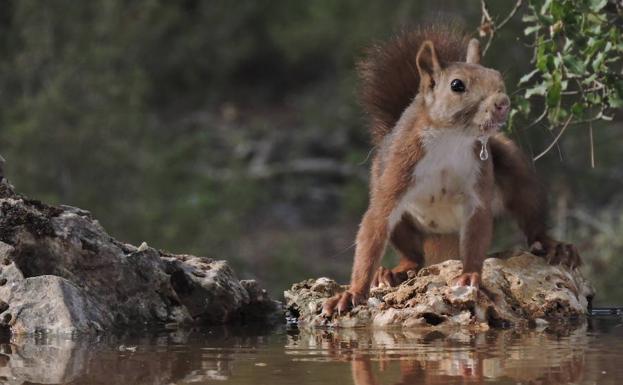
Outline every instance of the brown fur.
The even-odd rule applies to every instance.
[[[368,49],[366,58],[358,63],[358,70],[361,80],[361,86],[359,92],[361,102],[371,121],[371,131],[373,144],[378,144],[392,129],[404,111],[415,97],[420,85],[419,75],[415,64],[417,53],[422,43],[427,40],[433,43],[442,64],[464,60],[469,38],[455,27],[442,24],[436,24],[427,26],[411,31],[401,33],[390,41],[374,45]]]
[[[374,273],[378,266],[379,261],[378,254],[383,252],[390,235],[389,217],[399,200],[406,191],[410,183],[411,177],[411,172],[422,156],[421,138],[417,135],[418,126],[426,124],[423,118],[421,123],[411,125],[407,130],[404,140],[393,142],[387,154],[386,166],[382,172],[372,184],[370,205],[364,217],[357,236],[355,254],[361,256],[355,259],[351,281],[355,285],[353,288],[355,292],[367,293]]]
[[[484,260],[492,239],[495,195],[498,190],[505,209],[514,216],[530,244],[535,243],[551,262],[565,262],[573,266],[580,263],[575,248],[548,238],[544,222],[545,200],[543,191],[536,181],[534,169],[513,142],[494,131],[506,118],[509,105],[500,73],[479,65],[479,44],[445,27],[405,33],[384,45],[375,46],[367,60],[359,66],[363,84],[362,101],[372,121],[372,137],[378,147],[371,166],[370,202],[357,235],[350,289],[326,301],[323,311],[330,316],[335,310],[344,311],[366,300],[371,285],[395,285],[406,279],[406,271],[420,269],[425,263],[461,256],[464,270],[457,279],[457,284],[478,286]],[[393,270],[380,267],[380,260],[389,241],[396,248],[402,260]],[[476,138],[485,135],[489,137],[488,151],[492,156],[483,161],[478,158],[482,145]],[[451,167],[455,179],[466,183],[455,187],[446,185],[447,169],[435,168],[439,159],[441,167]],[[460,92],[449,87],[453,81],[460,78],[469,92]],[[434,219],[422,221],[429,214],[447,224],[442,232]],[[462,207],[460,225],[455,223],[453,207]],[[426,203],[422,203],[422,193],[428,185],[434,194],[424,196]],[[466,179],[456,179],[457,170],[467,170]],[[436,157],[434,152],[441,148],[453,152]],[[450,215],[444,212],[444,204],[451,208]],[[458,62],[459,58],[467,57],[468,62]],[[460,226],[460,231],[445,231]],[[416,220],[408,210],[415,210]],[[458,203],[451,198],[458,197]]]

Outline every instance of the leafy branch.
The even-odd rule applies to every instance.
[[[522,19],[525,25],[524,34],[531,39],[533,50],[533,70],[520,78],[519,86],[524,87],[523,93],[514,94],[509,130],[518,115],[529,117],[534,104],[544,105],[539,117],[530,126],[547,119],[550,130],[560,129],[552,144],[542,153],[537,156],[535,160],[551,149],[570,124],[588,124],[592,164],[594,157],[594,150],[592,146],[592,122],[600,120],[611,121],[615,110],[623,107],[623,72],[622,67],[623,45],[623,14],[621,3],[604,0],[528,0]],[[485,0],[481,0],[482,20],[480,32],[489,32],[488,25],[491,21]],[[488,33],[488,47],[496,31],[514,15],[522,4],[519,0],[506,18]]]

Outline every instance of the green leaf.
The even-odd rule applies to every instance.
[[[549,9],[551,5],[553,0],[546,0],[542,6],[540,11],[540,15],[544,15],[549,14]]]
[[[557,1],[553,1],[550,7],[550,13],[558,20],[562,19],[564,17],[565,11],[562,2]]]
[[[615,108],[622,108],[623,106],[623,90],[621,86],[621,82],[617,82],[613,84],[613,87],[611,91],[608,96],[608,103],[610,107]]]
[[[603,51],[598,53],[593,61],[592,66],[593,70],[597,72],[601,69],[600,68],[604,61],[605,57],[605,55]]]
[[[506,127],[506,131],[510,133],[511,132],[513,132],[514,122],[516,118],[516,116],[518,112],[516,109],[513,109],[510,113],[508,120],[508,123]]]
[[[589,32],[595,35],[601,35],[602,31],[601,25],[596,22],[597,23],[589,28],[588,29]],[[590,19],[590,14],[589,17]]]
[[[518,84],[520,84],[520,85],[529,81],[533,76],[539,72],[539,69],[536,69],[521,77]]]
[[[542,96],[546,95],[547,91],[548,88],[546,83],[544,82],[534,87],[525,90],[525,98],[528,99],[532,96],[535,95],[542,95]]]
[[[554,125],[556,125],[560,120],[564,118],[564,115],[566,115],[566,111],[559,109],[561,108],[553,108],[549,110],[548,115],[548,120]]]
[[[530,26],[524,29],[524,35],[528,36],[529,35],[536,32],[537,31],[541,28],[540,25],[533,25],[535,26]]]
[[[601,119],[607,121],[612,121],[614,117],[605,115],[603,113],[599,113],[597,117],[597,119]]]
[[[622,99],[619,95],[613,94],[611,94],[608,98],[608,103],[611,108],[622,108],[623,106],[623,97]]]
[[[549,72],[549,68],[554,68],[555,66],[554,62],[554,58],[550,52],[552,46],[550,42],[546,42],[539,45],[537,50],[536,63],[536,67],[544,73]]]
[[[595,92],[590,92],[585,96],[585,100],[590,103],[594,105],[597,105],[601,103],[602,102],[602,98],[601,95]]]
[[[612,42],[608,41],[605,46],[603,50],[606,53],[610,51],[613,47]]]
[[[567,37],[565,37],[565,43],[563,48],[563,52],[567,52],[574,46],[574,42],[570,39]]]
[[[577,102],[573,104],[571,108],[571,111],[573,115],[579,118],[582,117],[585,107],[580,103]]]
[[[576,57],[571,55],[566,55],[564,56],[563,57],[563,62],[568,72],[579,76],[583,75],[585,71],[585,67],[583,62]]]
[[[587,56],[587,60],[590,60],[589,56],[593,55],[596,52],[600,50],[606,45],[606,41],[603,39],[597,39],[593,37],[592,37],[590,38],[589,38],[586,44],[586,48],[583,53]]]
[[[588,78],[583,79],[581,83],[584,85],[589,85],[593,83],[597,78],[597,74],[594,73],[587,77]]]
[[[517,97],[513,102],[513,103],[515,107],[513,111],[517,111],[520,112],[525,115],[528,115],[530,111],[530,103],[528,99],[523,97]]]
[[[558,55],[553,57],[553,63],[555,68],[559,68],[562,63],[563,62],[561,57],[559,53]]]
[[[533,14],[526,14],[522,16],[522,20],[524,23],[528,23],[533,22],[538,20],[537,16],[536,16]]]
[[[556,107],[560,103],[561,97],[562,88],[561,81],[561,77],[560,73],[556,72],[553,77],[553,82],[547,91],[547,95],[546,99],[548,107]]]
[[[561,83],[561,87],[562,91],[563,91],[567,90],[568,84],[568,80],[562,80]]]
[[[608,0],[589,0],[589,6],[592,11],[596,12],[600,10],[607,5]]]

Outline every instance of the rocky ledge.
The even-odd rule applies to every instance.
[[[239,280],[227,262],[189,255],[177,255],[157,250],[144,243],[138,247],[120,242],[110,237],[88,211],[68,206],[53,206],[18,195],[6,180],[0,180],[0,328],[15,334],[28,334],[42,332],[53,334],[71,334],[100,331],[122,327],[153,325],[214,324],[253,321],[269,321],[280,315],[280,304],[274,301],[252,280]]]
[[[525,252],[517,252],[485,260],[483,272],[483,282],[480,290],[470,287],[453,286],[452,282],[461,273],[462,263],[457,260],[451,260],[424,268],[398,287],[372,289],[367,305],[358,306],[348,313],[327,318],[321,314],[322,303],[329,297],[346,289],[332,280],[325,278],[307,280],[293,285],[285,294],[289,322],[312,327],[329,326],[349,328],[370,326],[381,328],[385,327],[462,328],[485,329],[503,327],[526,327],[553,324],[560,326],[577,324],[584,320],[594,291],[577,269],[569,269],[563,266],[551,266],[541,258]]]

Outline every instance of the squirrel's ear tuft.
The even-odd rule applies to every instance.
[[[480,42],[476,39],[471,39],[468,45],[466,58],[466,62],[469,63],[474,64],[478,64],[480,63],[481,55]]]
[[[437,55],[433,42],[429,40],[423,42],[417,54],[416,63],[420,76],[420,88],[429,88],[434,86],[434,78],[437,73],[441,71],[441,67]]]

